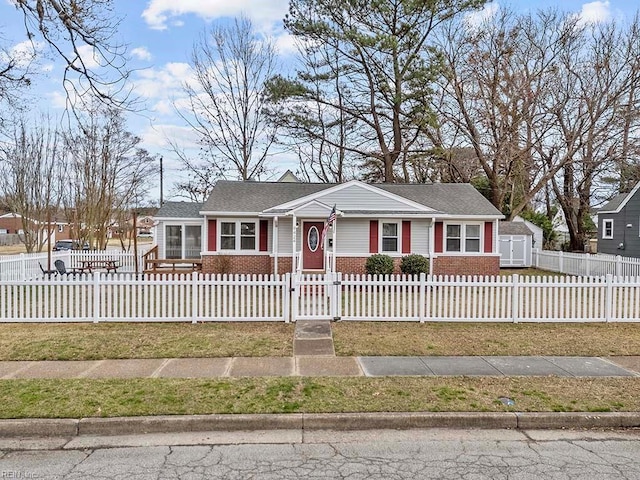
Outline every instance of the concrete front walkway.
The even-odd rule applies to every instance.
[[[306,355],[290,357],[256,357],[110,360],[84,361],[0,361],[0,379],[61,378],[191,378],[288,376],[364,376],[368,377],[389,376],[540,376],[577,377],[640,377],[640,357],[515,357],[509,356],[445,357],[348,357]]]

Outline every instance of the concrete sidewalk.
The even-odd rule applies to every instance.
[[[436,357],[392,357],[388,356],[368,357],[346,357],[305,355],[290,357],[261,357],[146,359],[80,361],[0,361],[0,379],[67,378],[185,378],[292,376],[364,376],[368,377],[391,376],[547,376],[570,377],[640,377],[640,357],[564,357],[552,356],[536,357],[520,356]]]

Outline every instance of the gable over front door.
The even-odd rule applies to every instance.
[[[304,270],[324,270],[324,251],[321,247],[320,242],[321,233],[324,226],[324,222],[305,222],[303,224],[303,230],[302,245],[303,253],[302,266]]]

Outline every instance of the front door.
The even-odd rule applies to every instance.
[[[303,235],[302,239],[303,257],[303,270],[324,270],[324,251],[321,247],[320,242],[321,233],[324,226],[324,222],[303,222]]]

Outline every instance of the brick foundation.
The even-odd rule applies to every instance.
[[[202,269],[203,273],[228,274],[270,274],[272,271],[272,258],[267,255],[244,255],[240,256],[228,255],[202,255],[203,262]]]
[[[202,257],[203,263],[203,273],[252,274],[269,274],[274,273],[274,258],[267,255],[246,255],[242,256],[226,255],[206,255]],[[439,256],[433,259],[433,265],[432,270],[434,275],[499,275],[500,257],[489,255],[479,255],[477,256]],[[368,257],[337,257],[336,262],[336,271],[347,274],[366,274],[365,264]],[[291,272],[292,266],[292,257],[278,257],[278,274],[283,274]],[[394,273],[399,274],[401,258],[393,258],[394,264]]]
[[[478,256],[439,256],[433,259],[433,266],[432,270],[434,275],[498,275],[500,268],[500,256],[480,255]]]

